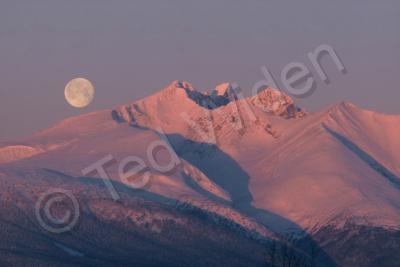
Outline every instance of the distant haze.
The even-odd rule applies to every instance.
[[[317,86],[315,92],[306,98],[298,99],[298,104],[311,112],[343,100],[351,101],[364,108],[382,112],[400,114],[400,2],[396,0],[379,1],[365,0],[344,0],[332,1],[324,0],[282,1],[252,0],[244,1],[222,0],[183,1],[148,0],[136,1],[78,0],[60,1],[48,0],[26,1],[3,0],[0,11],[0,140],[13,139],[29,135],[67,117],[132,101],[158,91],[176,79],[188,80],[199,90],[211,89],[222,82],[237,82],[248,95],[253,84],[264,78],[260,70],[265,65],[279,82],[282,68],[290,62],[302,62],[313,72]],[[96,97],[88,108],[78,110],[68,105],[64,98],[64,87],[73,77],[85,77],[92,81],[96,89]],[[336,50],[347,70],[347,74],[340,73],[329,60],[322,60],[330,80],[330,84],[325,84],[318,78],[306,54],[322,44],[329,44]]]

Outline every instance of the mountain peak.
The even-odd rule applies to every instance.
[[[172,82],[162,90],[158,93],[165,97],[173,97],[179,95],[185,96],[187,91],[195,91],[195,90],[192,84],[186,81],[180,80],[176,80]]]
[[[233,92],[233,87],[231,83],[225,82],[227,83],[224,83],[217,85],[213,91],[212,90],[211,95],[222,96],[227,96],[231,93]]]
[[[227,104],[232,100],[230,95],[234,93],[233,86],[229,83],[224,83],[217,86],[211,93],[198,91],[192,86],[192,84],[186,81],[175,80],[161,92],[163,98],[168,97],[172,97],[177,98],[177,96],[182,97],[182,101],[190,100],[194,102],[198,105],[204,108],[210,109],[214,109]]]
[[[190,90],[194,90],[194,88],[192,84],[187,81],[183,80],[176,80],[172,82],[167,88],[180,88]]]
[[[216,86],[214,90],[209,94],[195,90],[192,84],[183,80],[175,80],[161,91],[153,95],[129,105],[125,105],[117,109],[112,111],[112,115],[113,119],[119,122],[128,122],[132,124],[138,123],[143,116],[152,118],[161,116],[165,117],[167,109],[173,112],[179,109],[181,112],[193,110],[196,106],[212,110],[229,104],[231,101],[238,101],[236,87],[231,83],[223,83]],[[281,91],[275,88],[269,87],[259,93],[255,96],[247,98],[252,104],[273,115],[289,118],[300,118],[306,115],[304,111],[295,105],[293,99]]]
[[[290,118],[299,117],[304,117],[306,114],[302,109],[296,106],[292,98],[280,90],[272,87],[269,87],[259,92],[257,95],[252,97],[250,101],[256,106],[261,108],[266,111],[275,115],[282,116]]]

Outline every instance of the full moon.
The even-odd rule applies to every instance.
[[[82,108],[88,106],[92,101],[94,97],[95,90],[94,87],[90,81],[84,78],[76,78],[67,83],[65,87],[65,91],[64,92],[66,101],[72,106],[78,108]]]

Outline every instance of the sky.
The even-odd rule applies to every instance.
[[[0,140],[11,140],[29,135],[68,117],[131,102],[161,90],[173,80],[188,80],[199,90],[208,90],[223,82],[237,82],[247,95],[251,94],[252,85],[265,78],[260,69],[264,65],[279,83],[281,70],[289,63],[298,62],[305,64],[315,76],[316,89],[311,95],[295,100],[308,111],[315,111],[344,100],[352,102],[364,108],[385,113],[400,114],[400,52],[400,0],[375,1],[371,0],[309,0],[295,1],[279,0],[275,1],[263,0],[141,0],[68,0],[1,0],[0,16]],[[96,89],[96,95],[91,105],[83,109],[77,109],[68,105],[64,97],[64,88],[67,82],[76,77],[84,77],[92,81]],[[330,80],[329,85],[319,80],[306,54],[322,44],[327,44],[334,48],[347,70],[346,74],[340,73],[329,59],[323,58],[321,62]]]

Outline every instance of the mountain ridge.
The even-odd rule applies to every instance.
[[[400,160],[400,146],[399,135],[400,116],[382,114],[364,110],[349,102],[341,102],[318,112],[308,113],[297,107],[294,100],[277,89],[267,88],[256,96],[242,97],[241,90],[226,82],[210,93],[197,92],[190,83],[175,80],[171,85],[153,95],[113,109],[107,109],[69,118],[20,142],[11,142],[0,148],[0,165],[1,178],[18,177],[29,180],[29,173],[44,169],[54,170],[54,180],[62,172],[67,178],[62,181],[68,184],[68,178],[76,180],[91,178],[97,181],[101,180],[97,173],[82,177],[82,170],[109,154],[117,161],[106,168],[111,181],[121,184],[117,163],[130,156],[141,157],[148,168],[152,178],[151,183],[140,191],[134,189],[125,191],[133,197],[141,192],[164,199],[183,200],[206,212],[210,212],[236,223],[248,231],[254,231],[268,237],[274,236],[302,239],[326,231],[365,228],[400,231],[400,169],[397,164]],[[161,135],[166,139],[181,163],[173,172],[163,173],[153,168],[147,152],[153,142],[159,142]],[[20,153],[12,149],[22,145],[31,153]],[[157,159],[167,163],[170,155],[161,153]],[[355,251],[364,255],[363,248]],[[44,184],[53,184],[49,178]],[[255,103],[258,97],[262,98],[260,103]]]

